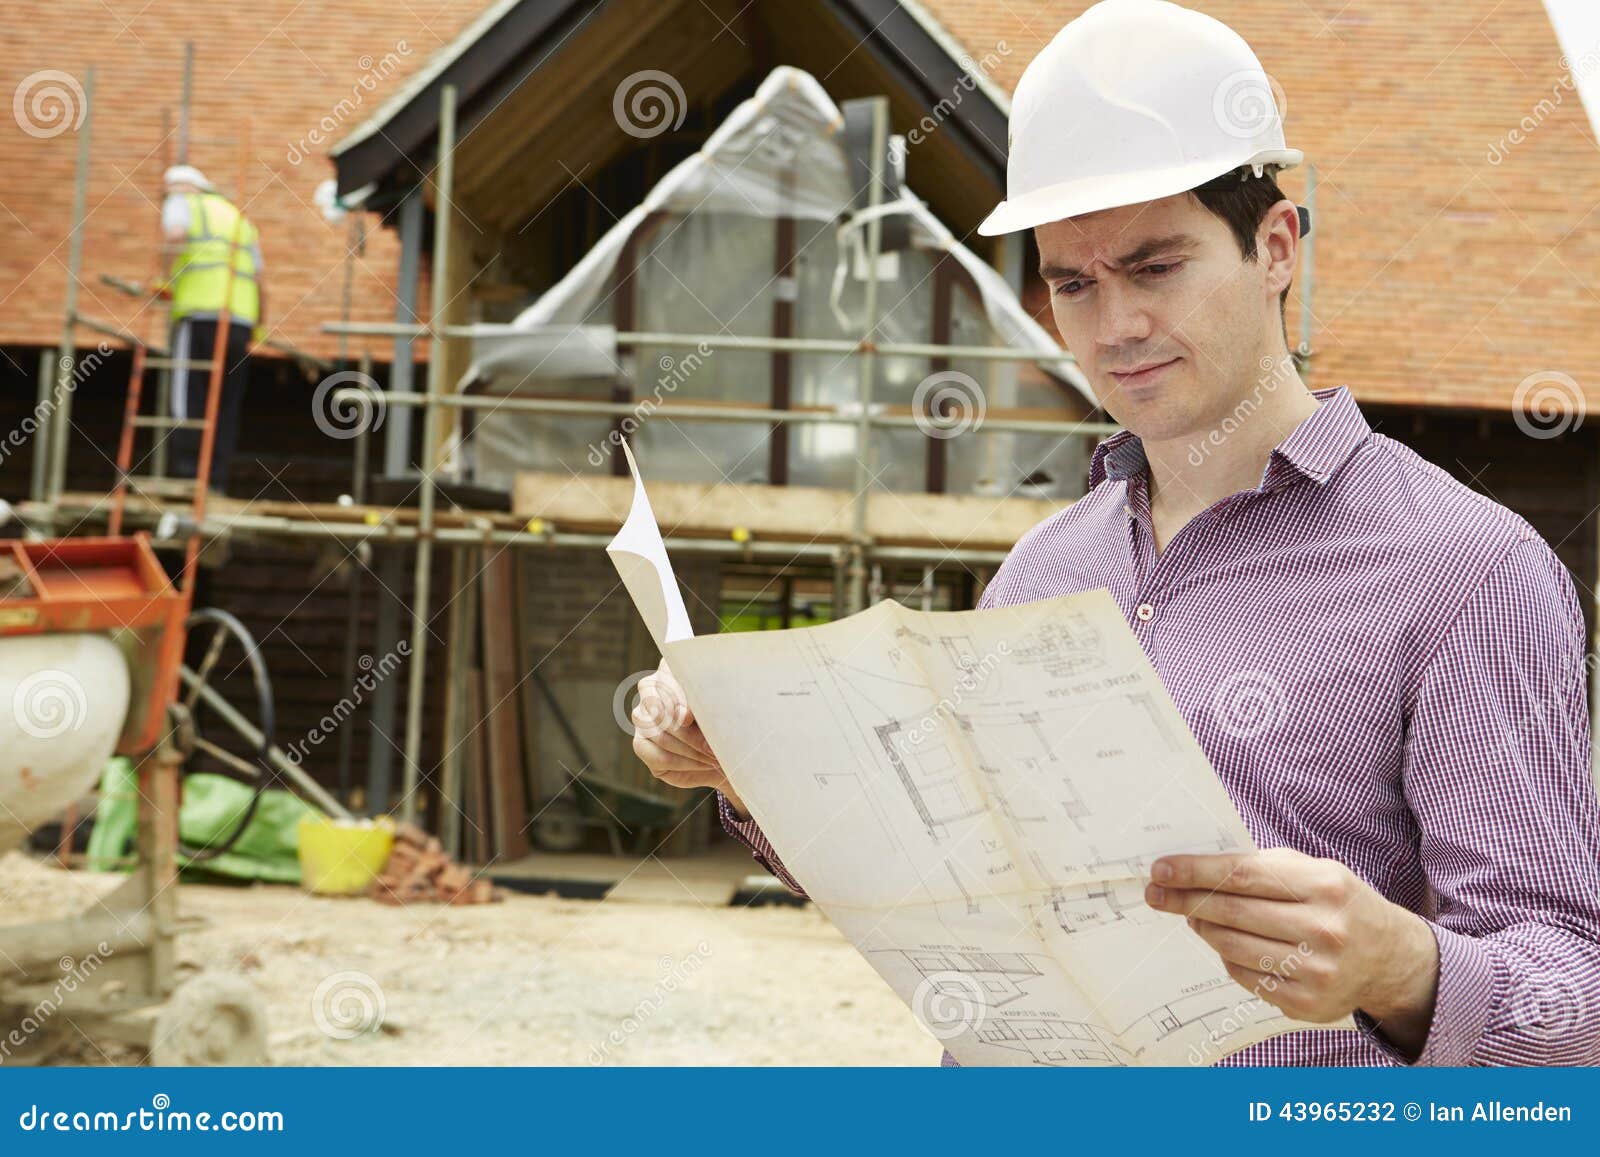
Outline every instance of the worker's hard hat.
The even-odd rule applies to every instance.
[[[1286,147],[1272,80],[1240,35],[1212,17],[1163,0],[1103,0],[1066,25],[1027,67],[1015,88],[1010,116],[1007,196],[978,228],[980,235],[1003,234],[1078,215],[1177,195],[1243,166],[1288,168],[1302,161],[1302,152]]]
[[[186,164],[173,166],[167,169],[164,174],[164,185],[168,188],[181,184],[191,185],[203,190],[212,191],[214,187],[199,169]]]

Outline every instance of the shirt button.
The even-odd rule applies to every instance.
[[[1154,608],[1152,604],[1148,603],[1142,603],[1137,606],[1135,613],[1138,619],[1145,622],[1150,621],[1154,616]]]

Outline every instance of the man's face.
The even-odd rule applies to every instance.
[[[1068,349],[1077,357],[1105,411],[1145,440],[1174,440],[1202,433],[1223,420],[1262,377],[1261,358],[1271,356],[1279,336],[1278,288],[1269,287],[1263,254],[1246,263],[1228,226],[1188,194],[1053,222],[1036,228],[1042,276],[1050,290],[1054,318]]]

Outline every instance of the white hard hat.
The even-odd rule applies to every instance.
[[[978,228],[980,235],[1003,234],[1078,215],[1177,195],[1243,166],[1288,168],[1302,161],[1303,153],[1286,147],[1272,82],[1246,41],[1212,17],[1163,0],[1103,0],[1066,25],[1027,67],[1015,88],[1010,116],[1007,196]]]
[[[199,169],[185,164],[169,167],[164,174],[164,185],[169,188],[175,185],[182,184],[191,185],[203,190],[210,191],[215,188]]]

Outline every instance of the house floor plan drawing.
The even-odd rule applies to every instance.
[[[713,636],[668,644],[667,656],[728,776],[791,873],[923,1022],[963,1064],[1130,1065],[1207,1063],[1278,1033],[1306,1027],[1231,980],[1213,951],[1177,916],[1153,911],[1142,900],[1149,864],[1164,853],[1235,851],[1253,846],[1240,817],[1107,592],[1091,592],[1016,607],[972,612],[918,612],[888,601],[841,622],[799,630]]]
[[[620,568],[726,774],[792,875],[932,1033],[965,1065],[1200,1065],[1283,1032],[1315,1027],[1290,1018],[1231,979],[1216,954],[1179,916],[1149,909],[1142,898],[1149,866],[1160,854],[1252,849],[1245,825],[1109,593],[1096,591],[985,611],[923,612],[889,600],[841,621],[801,629],[668,638],[663,595],[648,586],[673,582],[656,534],[628,545],[634,556],[657,561]]]

